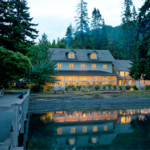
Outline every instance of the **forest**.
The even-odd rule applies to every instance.
[[[150,79],[150,0],[144,0],[143,3],[137,14],[137,11],[132,1],[133,0],[124,0],[123,7],[122,16],[121,14],[122,22],[120,26],[114,27],[105,24],[104,14],[101,14],[99,9],[93,7],[92,18],[87,17],[89,16],[87,7],[88,3],[84,0],[80,0],[77,6],[76,12],[76,16],[73,16],[77,25],[74,28],[71,24],[66,27],[66,33],[62,39],[58,38],[58,40],[51,43],[48,40],[46,33],[42,37],[37,44],[35,41],[38,36],[38,32],[36,28],[39,25],[32,22],[33,19],[30,15],[30,9],[27,5],[27,0],[0,0],[0,70],[0,89],[8,82],[12,82],[17,79],[24,78],[29,81],[40,85],[46,82],[55,82],[54,76],[56,72],[55,68],[57,63],[50,61],[52,56],[52,52],[49,52],[49,48],[61,48],[86,49],[109,50],[115,59],[119,59],[130,60],[133,62],[130,71],[130,76],[135,79],[138,79],[142,77],[145,79]]]

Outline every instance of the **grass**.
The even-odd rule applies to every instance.
[[[127,91],[126,96],[129,97],[137,96],[140,97],[150,97],[150,91],[148,90],[143,90],[141,91]]]

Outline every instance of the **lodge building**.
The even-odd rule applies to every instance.
[[[129,75],[129,69],[133,63],[129,60],[115,60],[111,53],[107,50],[95,50],[75,49],[68,49],[50,48],[51,51],[53,51],[52,59],[51,60],[53,61],[57,61],[57,71],[58,69],[57,77],[59,81],[53,85],[55,86],[59,86],[76,85],[74,86],[81,85],[87,85],[85,86],[92,85],[103,85],[107,84],[118,85],[136,85],[140,83],[142,85],[150,84],[150,81],[142,80],[143,79],[136,81]]]

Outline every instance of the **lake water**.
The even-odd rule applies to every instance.
[[[70,111],[60,111],[48,112],[44,114],[30,114],[29,134],[28,136],[29,138],[27,147],[30,149],[56,149],[54,150],[63,149],[96,149],[150,149],[150,120],[149,116],[150,112],[150,108],[144,109],[131,109],[109,110],[92,110]]]

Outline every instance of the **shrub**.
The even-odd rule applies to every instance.
[[[88,88],[93,88],[95,86],[93,85],[89,85]]]
[[[103,89],[106,89],[106,86],[108,85],[103,85]]]
[[[116,91],[116,85],[113,85],[113,86]]]
[[[54,86],[52,84],[51,86],[47,85],[46,88],[47,86],[47,91],[49,91],[49,90],[54,88]]]
[[[100,97],[100,93],[96,93],[95,92],[94,97]]]
[[[43,91],[44,87],[42,85],[30,84],[29,87],[32,92],[39,92]]]
[[[122,86],[119,86],[120,90],[122,90]]]
[[[145,85],[145,89],[148,90],[150,90],[150,85]]]
[[[68,88],[72,88],[75,92],[76,88],[74,85],[68,85],[68,87],[67,85],[65,89],[67,90]]]
[[[81,87],[79,84],[78,86],[75,87],[78,88],[80,91]]]
[[[96,90],[100,89],[100,85],[95,85],[95,90]]]
[[[137,86],[135,85],[134,85],[131,87],[135,90],[137,90]]]
[[[80,86],[83,87],[85,89],[88,87],[85,85]]]
[[[126,85],[125,88],[128,90],[130,90],[131,86],[130,85]]]
[[[105,85],[109,87],[109,88],[110,90],[112,85],[111,84],[107,84]]]

